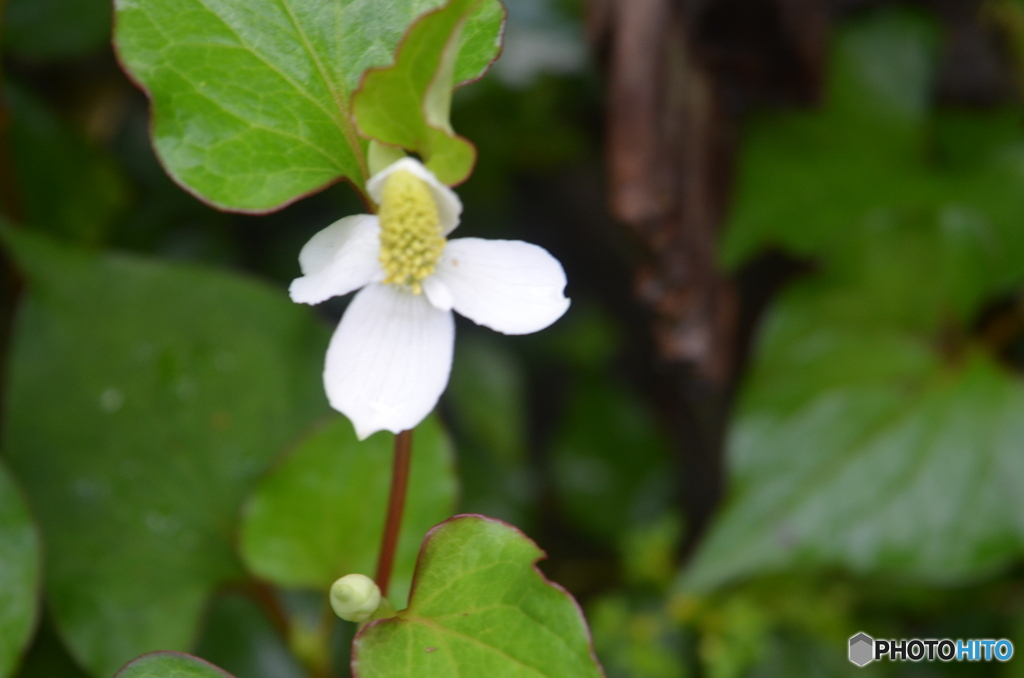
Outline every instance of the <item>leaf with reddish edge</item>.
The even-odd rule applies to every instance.
[[[274,210],[344,178],[361,191],[368,174],[365,139],[359,136],[351,119],[351,98],[367,68],[387,66],[407,29],[417,16],[443,5],[442,0],[391,0],[385,2],[266,0],[115,0],[115,49],[127,73],[149,94],[153,110],[152,136],[157,155],[172,178],[197,197],[221,209],[257,213]],[[497,54],[497,35],[472,22],[460,38],[455,74],[468,79],[480,75],[481,53]]]
[[[143,655],[126,664],[113,678],[234,678],[231,674],[202,659],[184,653],[161,651]]]
[[[479,515],[459,515],[435,527],[424,540],[418,560],[409,607],[392,618],[372,622],[361,630],[353,644],[352,673],[358,678],[407,678],[457,675],[568,678],[605,675],[593,652],[591,639],[582,612],[570,594],[544,577],[535,564],[546,554],[515,526]]]
[[[358,129],[362,134],[379,142],[418,153],[442,182],[455,185],[469,177],[476,160],[476,148],[466,139],[455,134],[449,119],[453,84],[480,76],[498,55],[505,13],[499,0],[451,0],[446,6],[419,18],[403,39],[393,65],[368,71],[353,101],[353,113]]]

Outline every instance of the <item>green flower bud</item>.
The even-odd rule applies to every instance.
[[[333,609],[340,618],[354,622],[363,622],[370,618],[378,609],[381,603],[381,597],[380,590],[373,580],[363,574],[350,574],[338,579],[330,588],[330,602]]]

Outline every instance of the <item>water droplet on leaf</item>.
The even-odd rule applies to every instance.
[[[125,398],[123,393],[119,390],[115,388],[108,388],[101,394],[100,401],[100,405],[103,411],[109,413],[115,413],[123,407]]]

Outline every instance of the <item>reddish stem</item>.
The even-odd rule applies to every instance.
[[[263,581],[254,579],[249,582],[248,591],[252,598],[265,612],[275,629],[286,642],[290,639],[291,631],[291,625],[287,614],[277,597],[272,586]]]
[[[376,576],[376,582],[381,591],[381,596],[387,596],[400,530],[407,490],[412,444],[412,430],[406,430],[398,434],[395,439],[392,479],[387,513]]]

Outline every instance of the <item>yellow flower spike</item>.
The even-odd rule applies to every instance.
[[[424,181],[407,171],[401,170],[391,173],[384,185],[379,213],[380,229],[380,246],[379,259],[386,276],[384,282],[407,287],[415,294],[422,294],[421,281],[433,274],[445,247],[446,240],[442,233],[438,209],[430,190]]]

